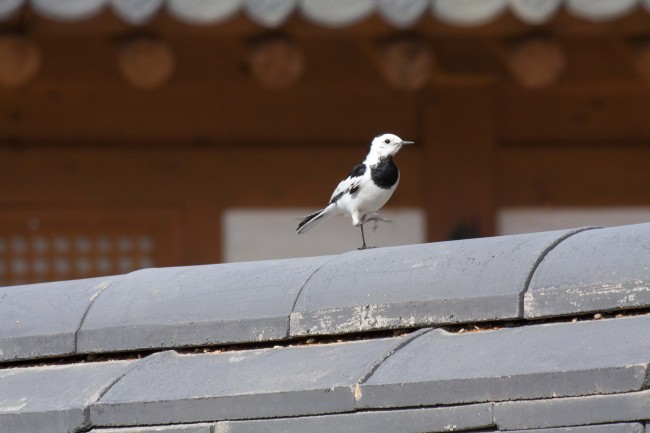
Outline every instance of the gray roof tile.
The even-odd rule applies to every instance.
[[[645,429],[644,425],[640,423],[621,423],[617,424],[606,424],[571,427],[564,427],[544,429],[518,430],[511,430],[507,433],[644,433]],[[474,432],[477,433],[495,433],[492,431],[488,432]]]
[[[59,366],[17,368],[0,370],[0,432],[5,433],[63,433],[76,432],[89,424],[86,411],[89,404],[97,400],[103,392],[128,370],[132,363],[128,362],[103,362],[99,363]]]
[[[643,391],[634,393],[565,398],[497,403],[494,408],[495,420],[499,428],[504,430],[544,428],[567,426],[609,423],[650,419],[650,391]]]
[[[174,425],[166,426],[129,427],[125,428],[108,428],[94,429],[89,433],[213,433],[214,423],[202,423],[200,424]]]
[[[0,361],[5,361],[71,354],[75,352],[75,335],[94,297],[116,279],[109,277],[18,286],[0,287]]]
[[[493,426],[492,404],[477,404],[460,406],[389,411],[361,412],[350,414],[320,416],[249,421],[226,421],[218,423],[215,433],[321,433],[344,432],[349,433],[416,433],[425,432],[429,433],[468,430]]]
[[[650,315],[570,322],[559,320],[545,324],[520,319],[511,327],[462,333],[426,328],[426,324],[522,317],[523,293],[528,290],[525,306],[527,318],[647,306],[648,224],[610,229],[559,232],[352,252],[342,256],[141,271],[124,276],[0,289],[0,433],[60,433],[88,431],[99,433],[216,433],[335,431],[358,433],[486,430],[515,433],[642,433],[649,416]],[[384,338],[366,331],[364,340],[341,336],[342,342],[292,346],[289,340],[270,350],[241,345],[239,350],[186,355],[171,351],[155,353],[137,361],[105,361],[103,356],[88,365],[79,357],[69,358],[70,365],[46,367],[8,361],[86,352],[105,352],[288,339],[296,335],[354,332],[395,327],[421,327],[417,331],[401,337]]]
[[[515,318],[520,316],[521,297],[535,265],[552,246],[581,229],[397,247],[348,252],[330,260],[311,277],[300,294],[291,318],[291,335],[331,334],[400,327],[424,326],[443,323],[468,322]]]
[[[644,386],[650,354],[650,316],[584,322],[540,325],[464,334],[452,334],[439,330],[420,336],[388,358],[360,388],[359,408],[398,407],[567,396],[621,392],[639,390]]]
[[[141,270],[128,275],[101,295],[90,310],[79,333],[77,349],[81,352],[98,352],[186,346],[222,343],[280,340],[287,337],[289,316],[297,295],[307,279],[328,257],[310,258],[174,268]]]
[[[643,306],[650,306],[650,223],[597,230],[585,231],[567,239],[552,250],[539,265],[532,278],[530,287],[525,296],[525,317],[553,316]]]
[[[253,350],[195,355],[180,355],[173,352],[165,352],[148,357],[107,392],[91,409],[91,419],[94,425],[109,426],[197,422],[227,419],[258,418],[348,412],[354,409],[354,386],[387,354],[409,337],[396,338],[334,344]]]

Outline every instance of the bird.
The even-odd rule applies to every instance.
[[[414,143],[402,139],[395,134],[386,133],[377,136],[372,140],[364,160],[353,168],[345,179],[340,182],[334,191],[327,206],[320,210],[304,217],[299,224],[297,230],[298,234],[305,233],[318,223],[340,214],[351,216],[353,225],[361,228],[362,244],[360,251],[367,248],[363,227],[364,223],[372,220],[383,219],[375,213],[385,205],[392,195],[398,185],[400,176],[399,171],[393,159],[402,147]]]

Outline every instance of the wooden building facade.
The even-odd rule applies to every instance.
[[[372,136],[390,131],[417,143],[397,156],[403,178],[390,206],[423,210],[427,242],[498,234],[497,214],[505,208],[602,207],[650,207],[650,16],[643,1],[511,1],[405,1],[320,1],[329,14],[318,15],[318,2],[192,1],[133,1],[0,1],[0,284],[11,284],[121,273],[142,267],[215,263],[224,260],[222,216],[229,209],[321,208],[341,176],[360,160]],[[277,6],[284,16],[267,12]]]

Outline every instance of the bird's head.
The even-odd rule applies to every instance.
[[[374,138],[371,143],[369,150],[369,154],[371,153],[375,154],[379,157],[393,156],[405,145],[414,143],[411,141],[406,141],[393,134],[383,134]]]

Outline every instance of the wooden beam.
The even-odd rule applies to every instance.
[[[554,143],[530,145],[508,146],[501,149],[498,161],[498,174],[499,206],[637,206],[647,206],[650,202],[650,171],[647,167],[647,162],[650,158],[650,148],[645,141],[628,143],[616,142],[584,143],[572,146],[558,146]]]
[[[188,201],[218,203],[221,208],[229,207],[254,206],[263,207],[304,206],[317,207],[326,204],[334,187],[349,171],[350,167],[362,160],[367,148],[365,143],[342,142],[340,146],[312,145],[278,147],[231,145],[218,148],[202,148],[184,149],[179,145],[169,148],[93,148],[91,143],[84,147],[28,147],[20,148],[0,147],[0,198],[0,203],[13,203],[20,206],[38,202],[79,203],[178,203]],[[419,163],[422,157],[419,148],[408,148],[399,154],[397,161],[403,173],[400,188],[391,201],[392,206],[420,206]]]
[[[210,143],[237,141],[320,141],[357,140],[365,145],[371,137],[385,131],[399,131],[406,136],[414,136],[416,128],[416,97],[408,92],[397,93],[385,84],[374,63],[369,62],[357,44],[328,39],[300,41],[309,73],[293,85],[280,92],[268,92],[246,74],[247,44],[241,39],[197,37],[186,36],[166,41],[179,66],[174,72],[174,78],[162,86],[137,94],[121,77],[115,63],[115,43],[103,37],[91,36],[80,38],[58,35],[36,40],[48,59],[54,59],[30,85],[29,93],[0,87],[0,138],[22,141],[49,140],[66,142],[104,140],[123,141]]]
[[[646,39],[636,42],[632,48],[633,53],[631,54],[633,66],[638,74],[646,84],[650,84],[650,41]]]
[[[593,36],[605,33],[616,32],[630,36],[647,34],[650,18],[644,8],[638,7],[632,12],[618,19],[604,22],[592,22],[578,18],[561,9],[544,27],[554,34],[562,36]],[[0,23],[0,28],[11,28],[27,23],[40,33],[64,33],[77,35],[100,34],[117,34],[133,28],[111,12],[109,7],[103,12],[90,18],[74,22],[61,22],[48,19],[27,9],[8,20]],[[459,26],[447,24],[437,19],[431,13],[425,13],[412,29],[427,36],[442,37],[472,36],[501,38],[516,36],[531,30],[531,26],[516,18],[513,14],[507,13],[487,23],[477,26]],[[158,33],[175,37],[189,34],[247,37],[260,31],[260,26],[247,18],[245,14],[239,14],[223,22],[213,25],[189,25],[171,16],[163,11],[155,16],[152,21],[146,23],[146,27]],[[395,28],[388,24],[375,13],[355,25],[336,29],[335,34],[346,36],[359,36],[373,38],[381,38],[395,32]],[[290,19],[284,24],[283,29],[292,34],[327,38],[334,34],[330,28],[318,25],[303,18],[300,13],[294,13]]]
[[[647,120],[650,115],[650,89],[642,85],[618,84],[614,83],[584,86],[559,86],[539,91],[528,91],[513,87],[503,87],[500,123],[503,140],[515,143],[525,141],[555,141],[559,144],[570,144],[576,142],[582,142],[612,140],[650,140],[650,124]]]

